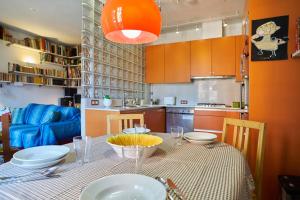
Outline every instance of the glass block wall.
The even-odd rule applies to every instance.
[[[96,99],[101,98],[106,95],[110,95],[114,99],[122,99],[125,92],[127,98],[144,98],[144,76],[145,72],[144,67],[144,47],[141,45],[127,45],[114,43],[106,40],[101,29],[100,19],[103,7],[103,3],[98,0],[82,0],[82,32],[81,36],[82,50],[82,98],[94,98]]]

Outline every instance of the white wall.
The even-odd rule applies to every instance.
[[[28,86],[30,85],[22,86],[15,86],[12,84],[8,85],[3,83],[1,88],[0,86],[0,107],[4,106],[15,107],[21,107],[25,106],[29,103],[33,102],[37,103],[54,104],[58,104],[58,98],[63,97],[64,95],[64,90],[61,88],[50,87]],[[0,72],[8,72],[8,62],[17,63],[23,62],[27,62],[40,63],[40,57],[38,52],[20,48],[13,45],[8,48],[3,41],[0,41]],[[49,66],[52,68],[58,68],[53,66]]]

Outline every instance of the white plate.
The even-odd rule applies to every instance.
[[[203,145],[209,144],[215,142],[215,140],[192,140],[188,138],[184,137],[184,139],[191,143]]]
[[[150,177],[142,175],[136,174],[119,174],[117,175],[107,176],[97,180],[89,184],[82,192],[80,196],[80,200],[141,200],[166,200],[166,191],[165,187],[161,183],[154,179]]]
[[[48,162],[40,163],[31,164],[17,160],[13,158],[10,161],[10,163],[21,168],[28,169],[37,169],[49,167],[54,165],[58,163],[64,159],[66,158],[64,157],[61,158],[53,161]]]
[[[24,149],[15,153],[13,156],[14,160],[20,161],[27,164],[37,164],[49,162],[57,160],[65,156],[69,153],[70,149],[68,147],[61,145],[50,145],[46,146],[41,146]]]
[[[134,134],[135,132],[135,128],[126,128],[128,129],[124,129],[122,132],[126,134]],[[145,128],[147,129],[141,128],[137,128],[137,133],[148,133],[152,130]]]
[[[215,140],[217,137],[217,135],[209,133],[203,132],[187,132],[189,133],[184,133],[184,137],[190,140],[208,141]]]

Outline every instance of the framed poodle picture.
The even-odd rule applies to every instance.
[[[251,52],[251,60],[254,61],[282,60],[288,59],[288,30],[289,16],[281,16],[277,17],[255,20],[252,21],[252,32],[251,41],[252,45]]]

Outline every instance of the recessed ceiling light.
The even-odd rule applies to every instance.
[[[36,12],[39,11],[35,8],[30,8],[28,9],[32,12]]]
[[[177,24],[176,33],[177,34],[179,34],[179,31],[178,26]]]
[[[229,24],[225,23],[224,22],[223,27],[227,27],[228,25]]]
[[[198,31],[200,30],[198,26],[196,24],[196,26],[195,30]]]

